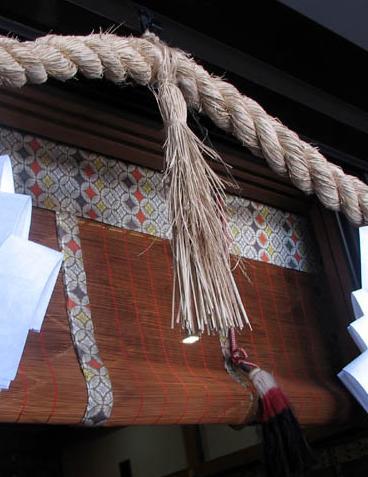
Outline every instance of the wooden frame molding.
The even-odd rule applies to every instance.
[[[108,108],[99,101],[93,101],[50,85],[39,86],[28,86],[20,90],[0,90],[0,111],[1,123],[5,126],[41,136],[54,141],[60,142],[129,162],[129,158],[135,158],[133,163],[156,170],[162,170],[164,166],[163,162],[162,147],[163,141],[162,124],[121,110]],[[279,177],[270,170],[263,161],[253,156],[245,150],[240,152],[215,141],[215,146],[225,160],[232,168],[231,172],[240,189],[228,189],[239,195],[293,212],[304,213],[306,204],[310,201],[285,179]],[[219,173],[224,173],[223,168],[217,164],[212,164]]]

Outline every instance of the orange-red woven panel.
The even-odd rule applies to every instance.
[[[323,285],[323,276],[300,272],[260,262],[246,260],[250,283],[236,271],[237,281],[254,331],[238,338],[238,345],[247,349],[251,358],[263,368],[273,372],[278,382],[289,398],[301,423],[305,425],[326,424],[339,421],[344,423],[351,414],[352,401],[335,376],[340,364],[340,350],[333,348],[331,337],[334,331],[333,324],[336,320],[330,307],[327,292]]]
[[[252,416],[251,393],[230,379],[224,371],[222,357],[217,337],[203,337],[199,343],[191,346],[182,344],[180,330],[170,328],[171,312],[172,268],[169,242],[145,235],[81,220],[80,234],[96,336],[102,358],[109,370],[114,392],[114,405],[110,424],[207,423],[213,422],[239,423]],[[350,411],[350,400],[337,381],[323,327],[323,323],[329,312],[327,297],[313,274],[294,271],[257,261],[245,260],[250,282],[237,271],[237,281],[254,329],[238,340],[249,351],[250,357],[264,368],[273,372],[288,395],[300,419],[303,424],[322,424],[346,419]]]
[[[251,392],[237,384],[225,373],[217,337],[204,337],[198,344],[191,346],[181,344],[179,329],[170,329],[172,272],[169,242],[125,230],[109,228],[95,222],[80,221],[80,231],[96,337],[102,358],[109,369],[114,391],[114,405],[110,425],[214,422],[241,423],[253,413]],[[287,393],[303,424],[321,424],[347,419],[351,401],[337,383],[331,359],[324,338],[323,323],[326,317],[332,322],[326,297],[316,284],[314,275],[286,269],[247,259],[246,264],[250,282],[236,271],[237,281],[254,329],[238,340],[245,346],[251,357],[266,369],[273,371]],[[17,377],[9,391],[0,392],[0,422],[79,423],[84,415],[87,397],[85,384],[71,341],[62,282],[59,278],[40,334],[30,332]],[[58,249],[54,214],[45,210],[33,209],[31,239]]]
[[[169,242],[156,239],[150,236],[125,230],[108,228],[94,222],[80,221],[80,234],[96,338],[102,359],[109,370],[114,396],[114,404],[109,424],[217,423],[228,422],[242,422],[250,415],[253,401],[251,391],[241,387],[229,377],[224,368],[218,337],[206,338],[192,346],[182,344],[180,330],[170,328],[172,278]]]

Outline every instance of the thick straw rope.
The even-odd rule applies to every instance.
[[[307,194],[315,193],[326,207],[336,211],[341,210],[353,224],[358,226],[368,224],[368,187],[356,177],[345,174],[341,168],[331,163],[315,148],[300,139],[297,135],[268,114],[253,100],[241,94],[235,87],[219,78],[212,76],[184,52],[168,47],[151,34],[145,35],[141,38],[116,36],[111,34],[93,34],[85,37],[48,35],[33,42],[20,42],[15,38],[0,37],[0,85],[8,87],[21,87],[28,82],[39,84],[45,82],[49,76],[64,81],[73,77],[79,72],[91,79],[104,77],[116,83],[122,83],[130,79],[141,85],[151,86],[157,83],[158,74],[161,69],[163,49],[169,50],[175,73],[175,82],[182,92],[189,107],[205,112],[217,126],[235,136],[256,155],[264,157],[271,168],[280,175],[289,177],[293,184]]]

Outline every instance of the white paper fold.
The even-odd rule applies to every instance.
[[[368,290],[368,226],[364,226],[359,228],[360,246],[361,268],[361,283],[362,289]]]
[[[0,375],[2,381],[9,382],[15,378],[26,341],[32,316],[28,311],[32,304],[29,295],[33,291],[33,287],[29,280],[17,276],[15,281],[14,277],[9,280],[7,274],[0,273],[0,281],[2,300],[0,315]],[[0,259],[0,270],[2,264]]]
[[[367,315],[368,317],[368,291],[362,288],[351,293],[351,299],[354,315],[356,319],[358,319],[365,315]]]
[[[41,327],[56,281],[62,261],[62,253],[32,242],[28,240],[31,221],[32,208],[31,197],[14,193],[14,184],[10,160],[8,156],[0,156],[0,389],[7,389],[16,375],[26,341],[29,329],[39,331]]]
[[[356,344],[362,353],[362,354],[345,367],[338,375],[339,378],[358,401],[367,413],[368,411],[368,227],[363,227],[359,228],[360,242],[361,272],[361,280],[362,288],[351,293],[351,299],[355,320],[348,327],[348,331]]]
[[[9,290],[5,296],[5,302],[10,300],[10,303],[21,306],[24,314],[28,316],[29,329],[38,330],[40,329],[58,274],[62,261],[63,253],[21,238],[11,235],[3,244],[0,248],[0,291],[5,289]],[[22,299],[17,298],[16,293],[12,290],[18,290],[21,285],[25,290],[21,292]]]
[[[28,239],[31,222],[32,206],[31,196],[4,192],[0,192],[0,246],[9,235],[15,235],[27,240]]]
[[[0,387],[7,388],[16,375],[27,337],[29,329],[40,330],[62,261],[62,253],[10,234],[0,248],[0,291],[1,297],[0,320]]]
[[[2,382],[4,387],[15,378],[26,340],[29,329],[40,330],[62,261],[62,253],[10,234],[0,248],[0,296],[1,300],[0,317],[0,387]]]
[[[368,411],[368,350],[367,350],[346,366],[338,375],[340,379],[353,395],[365,410],[367,413]]]
[[[349,325],[348,330],[352,338],[362,353],[363,352],[368,349],[368,316],[364,316],[354,321]],[[368,368],[367,373],[368,375]]]
[[[3,192],[14,193],[14,182],[13,178],[11,162],[9,156],[5,155],[0,156],[0,191]]]

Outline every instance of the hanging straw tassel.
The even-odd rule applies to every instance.
[[[205,160],[205,156],[210,159],[221,161],[216,152],[202,143],[190,129],[187,124],[187,108],[185,100],[179,88],[170,79],[175,77],[169,50],[166,46],[163,50],[162,68],[158,76],[157,87],[154,91],[166,129],[165,155],[166,161],[165,177],[170,183],[168,194],[169,216],[172,236],[171,241],[174,265],[173,309],[172,324],[178,323],[190,334],[200,334],[205,331],[227,333],[229,328],[242,329],[248,321],[231,269],[228,237],[223,225],[226,220],[223,204],[225,200],[224,185]],[[175,301],[176,291],[179,298],[177,317]]]
[[[234,329],[229,331],[231,360],[234,365],[244,371],[248,376],[259,396],[260,408],[259,422],[262,427],[262,431],[265,462],[268,475],[274,477],[288,477],[302,475],[314,462],[310,448],[305,439],[303,433],[284,393],[279,387],[271,374],[261,369],[255,364],[249,361],[245,350],[237,347]]]

